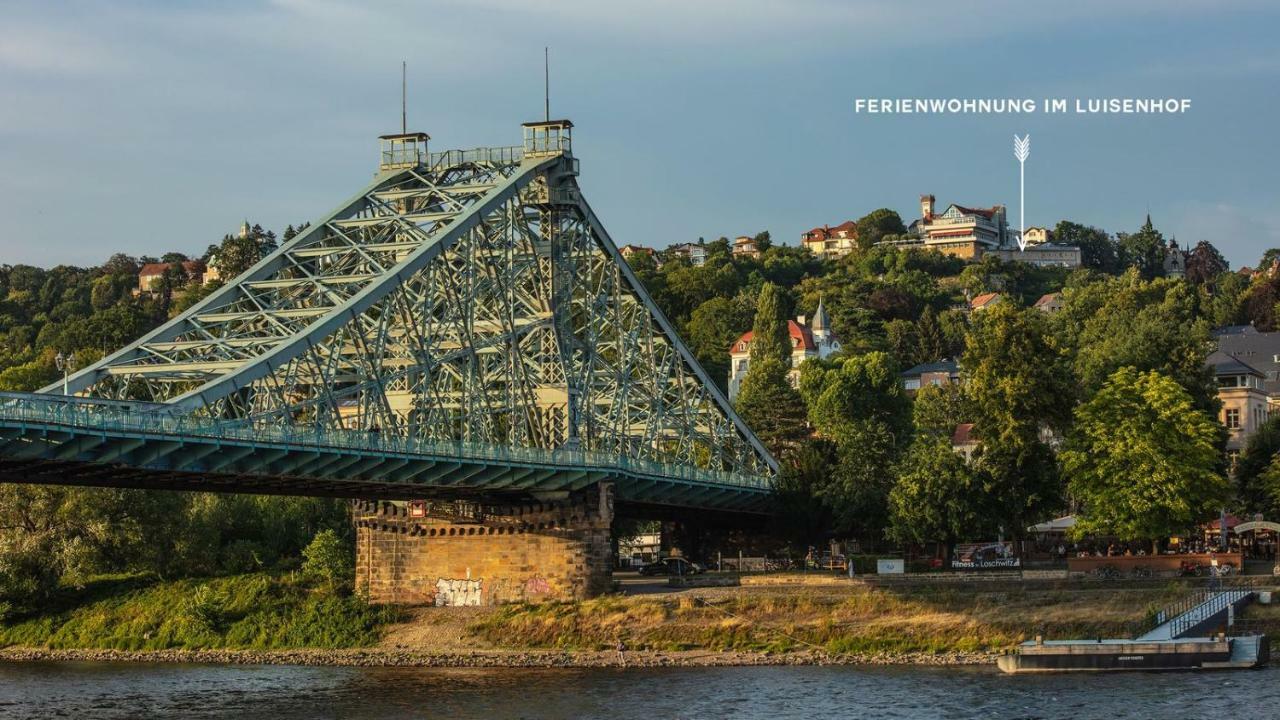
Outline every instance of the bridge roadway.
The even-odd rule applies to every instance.
[[[703,511],[760,516],[768,513],[771,479],[566,449],[544,450],[422,440],[369,432],[323,430],[297,426],[259,427],[172,413],[171,406],[40,394],[0,393],[0,482],[102,486],[380,499],[525,497],[579,490],[605,480],[612,483],[620,512],[671,517],[673,512]]]

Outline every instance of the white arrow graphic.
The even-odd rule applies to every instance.
[[[1026,243],[1024,236],[1025,232],[1025,161],[1029,156],[1030,150],[1029,133],[1021,139],[1015,133],[1014,138],[1014,154],[1020,165],[1020,233],[1018,239],[1019,251],[1025,251]]]

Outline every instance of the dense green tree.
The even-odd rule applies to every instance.
[[[1097,391],[1116,369],[1128,366],[1143,370],[1156,370],[1178,381],[1195,399],[1198,407],[1216,413],[1216,388],[1205,362],[1211,341],[1209,322],[1199,313],[1199,301],[1195,289],[1182,281],[1169,279],[1146,281],[1139,278],[1135,270],[1123,276],[1064,290],[1064,308],[1055,318],[1063,341],[1075,355],[1074,368],[1085,397]]]
[[[1273,275],[1264,275],[1257,277],[1243,295],[1242,300],[1244,318],[1261,332],[1275,331],[1280,325],[1277,321],[1276,307],[1280,300],[1280,273]]]
[[[1130,234],[1122,233],[1117,236],[1122,258],[1125,265],[1136,268],[1143,278],[1150,279],[1162,276],[1164,272],[1164,258],[1166,245],[1162,234],[1154,228],[1149,214],[1144,224],[1137,232]]]
[[[839,452],[833,471],[821,485],[820,496],[831,512],[836,533],[871,539],[880,537],[886,523],[887,496],[894,479],[893,468],[909,439],[910,429],[909,406],[900,382],[896,363],[884,352],[807,361],[802,367],[800,387],[807,406],[810,423],[822,436],[834,442]]]
[[[1119,273],[1123,267],[1120,249],[1115,240],[1106,232],[1098,228],[1075,223],[1064,219],[1058,223],[1053,230],[1054,242],[1080,248],[1082,267],[1108,273]]]
[[[1271,248],[1266,250],[1260,259],[1256,269],[1260,271],[1267,271],[1276,266],[1277,262],[1280,262],[1280,248]]]
[[[1043,439],[1043,433],[1063,430],[1069,424],[1074,395],[1074,384],[1066,359],[1050,333],[1044,314],[1034,309],[1019,309],[1005,303],[984,310],[974,322],[962,360],[966,379],[965,393],[972,400],[974,431],[981,444],[974,457],[975,470],[988,496],[994,500],[992,515],[1009,534],[1020,535],[1023,528],[1060,507],[1063,495],[1052,453]]]
[[[952,450],[949,438],[925,435],[914,441],[899,468],[898,477],[889,494],[890,534],[900,542],[920,544],[941,541],[948,549],[959,540],[985,537],[995,531],[990,514],[990,500],[972,470],[962,457]]]
[[[301,551],[304,558],[301,568],[303,576],[321,584],[328,592],[335,593],[350,590],[354,582],[354,551],[352,546],[331,529],[326,529],[317,533],[312,541]]]
[[[749,354],[750,368],[766,359],[775,359],[789,367],[793,351],[792,342],[788,327],[788,314],[783,290],[771,283],[766,283],[761,289],[758,299],[752,330],[752,336]]]
[[[684,335],[688,340],[690,348],[702,366],[722,389],[726,387],[729,365],[729,348],[746,330],[751,328],[754,309],[749,297],[741,294],[733,298],[717,297],[702,303],[693,312]]]
[[[803,441],[779,473],[773,497],[776,510],[773,517],[773,532],[800,549],[815,545],[832,535],[831,511],[821,497],[822,490],[829,481],[832,466],[839,461],[834,443],[818,438],[810,438]]]
[[[950,438],[958,425],[972,422],[977,413],[972,400],[966,395],[964,385],[960,383],[950,383],[937,386],[927,385],[918,390],[912,404],[912,421],[915,432]]]
[[[888,496],[896,478],[895,465],[905,446],[905,439],[894,434],[887,423],[875,419],[861,418],[842,424],[842,433],[837,443],[838,452],[836,462],[820,485],[819,496],[830,512],[833,531],[840,536],[851,536],[873,542],[881,538],[888,524]]]
[[[1246,447],[1237,460],[1233,473],[1236,485],[1236,497],[1245,512],[1264,512],[1280,506],[1272,505],[1269,491],[1262,479],[1263,475],[1280,452],[1280,413],[1272,416],[1249,437]]]
[[[808,408],[809,421],[818,432],[840,444],[853,423],[866,420],[880,423],[904,445],[910,431],[909,414],[910,408],[898,375],[899,368],[890,356],[882,352],[873,352],[862,355],[837,356],[827,360],[809,360],[801,368],[800,390]]]
[[[1214,328],[1247,323],[1244,300],[1250,285],[1249,279],[1238,273],[1227,271],[1222,273],[1213,281],[1202,286],[1200,303],[1201,311],[1209,325]]]
[[[1193,398],[1177,381],[1158,372],[1124,368],[1115,371],[1096,395],[1080,407],[1062,461],[1072,496],[1082,508],[1074,530],[1076,534],[1108,534],[1127,540],[1154,539],[1176,534],[1212,517],[1228,498],[1229,486],[1221,471],[1219,428],[1213,418],[1197,407]]]
[[[737,410],[746,423],[775,455],[784,456],[808,435],[804,404],[798,391],[791,385],[788,375],[790,366],[773,357],[767,357],[759,361],[750,361],[748,372],[742,382],[735,403]]]
[[[858,245],[864,249],[870,248],[888,236],[898,236],[906,233],[906,228],[897,212],[888,208],[880,208],[869,213],[858,220],[856,224]]]

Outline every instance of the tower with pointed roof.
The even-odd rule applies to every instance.
[[[821,297],[819,304],[809,325],[812,334],[815,342],[820,347],[825,344],[829,344],[833,338],[830,328],[830,319],[825,308],[824,301]]]

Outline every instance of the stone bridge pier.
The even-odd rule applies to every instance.
[[[437,510],[447,505],[358,501],[353,508],[356,530],[356,588],[366,594],[371,602],[444,606],[475,605],[584,599],[610,590],[612,564],[610,530],[613,517],[612,484],[603,483],[561,500],[521,504],[474,506],[475,512],[464,515]]]

